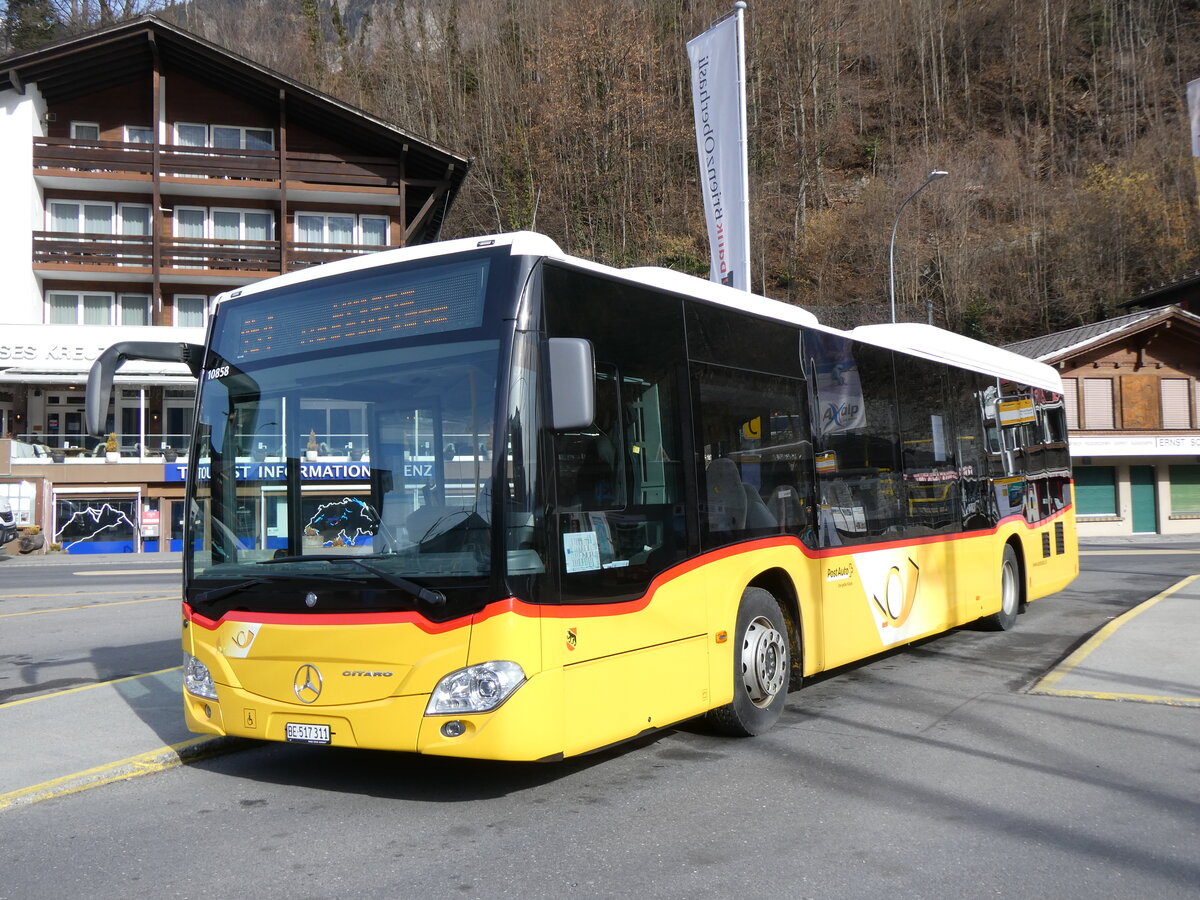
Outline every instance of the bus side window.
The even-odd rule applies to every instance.
[[[696,363],[691,371],[698,390],[698,416],[700,433],[701,523],[704,544],[707,548],[766,534],[790,533],[814,544],[811,489],[812,448],[808,430],[809,417],[802,381]]]
[[[816,404],[814,423],[816,448],[815,467],[818,481],[817,522],[821,546],[863,543],[903,532],[905,525],[905,496],[899,452],[900,445],[892,351],[848,341],[835,335],[813,332],[805,334]]]

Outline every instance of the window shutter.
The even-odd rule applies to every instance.
[[[1084,424],[1086,429],[1092,430],[1101,429],[1110,430],[1114,429],[1113,384],[1112,380],[1107,378],[1084,378]]]
[[[1183,378],[1164,378],[1160,380],[1162,419],[1163,429],[1188,429],[1191,423],[1189,379]]]
[[[1074,378],[1064,378],[1063,383],[1063,396],[1066,419],[1068,429],[1075,430],[1079,429],[1078,408],[1078,380]]]

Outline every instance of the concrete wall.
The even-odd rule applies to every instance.
[[[0,304],[0,321],[7,323],[40,323],[43,319],[39,285],[32,269],[32,230],[43,230],[44,216],[42,194],[32,177],[32,138],[44,136],[46,105],[35,84],[28,84],[23,94],[10,90],[0,92],[0,197],[4,197],[4,215],[0,217],[0,281],[4,286],[3,300]]]

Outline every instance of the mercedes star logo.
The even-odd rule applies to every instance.
[[[308,704],[315,702],[321,694],[322,686],[322,678],[318,669],[313,664],[304,664],[296,671],[293,682],[294,693],[301,702]]]

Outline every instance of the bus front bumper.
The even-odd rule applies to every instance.
[[[184,691],[185,720],[189,730],[198,733],[272,741],[315,744],[494,760],[527,761],[561,758],[564,734],[559,716],[547,715],[547,710],[562,709],[562,672],[549,672],[530,677],[499,708],[487,713],[425,716],[429,694],[390,697],[383,700],[343,706],[315,707],[281,703],[228,685],[216,685],[217,700],[201,698]]]

